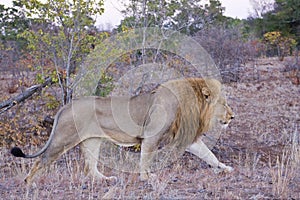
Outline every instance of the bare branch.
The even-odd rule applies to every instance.
[[[35,93],[41,89],[47,86],[48,85],[52,84],[53,82],[51,77],[47,77],[49,78],[46,78],[44,83],[42,84],[35,85],[28,88],[22,93],[18,95],[17,96],[2,102],[1,104],[0,102],[0,114],[1,114],[8,110],[19,103],[27,99],[33,95]]]

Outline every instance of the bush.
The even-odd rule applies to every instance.
[[[281,62],[284,58],[285,57],[291,54],[295,48],[297,43],[296,40],[291,37],[283,36],[281,32],[275,31],[271,32],[268,32],[264,34],[264,41],[267,47],[267,55],[272,56],[278,56]]]
[[[227,28],[223,26],[215,26],[200,31],[195,35],[195,39],[203,46],[212,57],[219,69],[224,82],[238,81],[240,71],[247,61],[254,58],[256,53],[254,46],[249,43],[251,42],[246,42],[243,35],[240,27],[236,26],[231,28]]]

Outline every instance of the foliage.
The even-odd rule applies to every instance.
[[[60,106],[60,102],[55,98],[55,96],[49,93],[46,93],[45,96],[47,98],[46,103],[46,105],[45,103],[47,109],[50,110],[55,110]]]
[[[26,47],[26,41],[22,38],[18,38],[17,35],[27,29],[30,22],[25,18],[23,13],[19,10],[15,8],[7,8],[3,5],[0,4],[0,66],[4,69],[15,68],[16,63],[18,59],[22,56],[22,52]],[[17,3],[13,0],[14,5]]]
[[[42,68],[46,67],[46,63],[50,62],[50,66],[56,69],[58,82],[62,91],[62,96],[61,100],[63,104],[69,102],[72,96],[72,77],[78,65],[82,62],[85,55],[91,51],[92,47],[96,45],[99,36],[94,26],[95,20],[93,16],[103,13],[103,0],[90,0],[92,1],[76,0],[69,1],[61,0],[56,1],[50,0],[45,1],[31,0],[20,0],[19,7],[25,7],[24,13],[30,22],[30,28],[17,35],[21,38],[25,38],[28,42],[28,49],[34,56],[37,61],[35,65]],[[59,73],[59,72],[62,69],[66,75],[63,80]]]
[[[22,32],[28,28],[29,24],[29,19],[28,21],[26,17],[25,19],[24,13],[20,11],[17,7],[12,7],[7,8],[3,5],[0,4],[0,28],[1,32],[0,34],[0,38],[3,42],[8,41],[15,41],[19,44],[23,46],[25,41],[17,37],[17,34]],[[13,0],[13,4],[16,6],[18,2],[14,1]]]
[[[224,9],[221,5],[220,0],[210,0],[208,4],[204,4],[201,0],[197,0],[163,1],[157,0],[153,1],[139,0],[131,0],[123,12],[126,17],[118,28],[118,32],[124,29],[124,27],[138,28],[141,27],[159,27],[163,28],[176,30],[189,35],[192,35],[207,25],[216,24],[224,22],[227,18],[223,16]]]
[[[86,54],[90,52],[100,40],[108,34],[99,32],[94,28],[95,19],[92,17],[103,12],[103,0],[92,0],[88,1],[80,0],[73,0],[69,1],[61,0],[56,1],[50,0],[46,1],[30,0],[19,0],[14,2],[13,7],[7,9],[0,5],[1,14],[0,25],[3,31],[1,36],[6,40],[10,39],[15,40],[26,41],[27,48],[23,59],[19,60],[19,64],[24,68],[28,67],[32,70],[36,72],[36,82],[40,83],[44,82],[45,77],[51,76],[54,82],[58,83],[61,90],[53,89],[51,93],[44,92],[33,100],[28,100],[31,104],[26,103],[18,106],[18,111],[14,110],[1,118],[0,129],[1,145],[10,145],[15,141],[17,145],[21,145],[30,143],[35,145],[41,140],[40,136],[47,138],[46,130],[40,123],[45,112],[53,116],[60,104],[68,102],[71,98],[72,94],[72,82],[75,76],[75,71],[77,67],[82,61]],[[61,96],[58,102],[57,94]]]
[[[300,1],[296,0],[276,0],[275,3],[275,7],[274,12],[270,12],[268,16],[272,19],[271,15],[273,15],[276,21],[278,22],[274,21],[271,25],[275,27],[274,29],[276,29],[280,31],[285,35],[287,34],[291,34],[296,36],[299,43],[300,38],[300,34],[299,30],[300,26],[300,10],[299,12],[300,5]]]
[[[255,30],[257,36],[263,38],[264,33],[273,32],[280,32],[281,35],[285,37],[290,37],[294,38],[299,46],[300,38],[300,10],[299,12],[300,4],[300,0],[275,0],[273,7],[273,9],[268,9],[263,12],[255,18],[249,18],[248,22],[251,27]]]
[[[96,90],[95,95],[98,96],[105,97],[110,94],[114,87],[113,82],[113,77],[109,76],[104,70],[102,70],[98,84]]]
[[[280,60],[283,60],[285,56],[289,55],[295,47],[297,43],[293,38],[289,37],[283,36],[281,32],[275,31],[271,32],[269,32],[264,34],[264,42],[265,42],[267,46],[269,51],[271,51],[275,49],[277,52],[277,54],[280,58]]]
[[[44,95],[36,96],[26,102],[19,105],[12,109],[4,115],[2,114],[0,117],[0,147],[23,146],[28,146],[28,144],[35,145],[40,145],[45,142],[46,142],[50,133],[51,127],[44,126],[43,123],[44,114],[47,113],[53,115],[57,111],[58,107],[57,100],[55,105],[55,98],[51,93],[47,93]],[[53,99],[52,103],[49,99]]]

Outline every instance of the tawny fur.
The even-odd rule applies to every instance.
[[[171,138],[170,142],[177,145],[179,147],[186,148],[186,146],[191,144],[197,140],[203,133],[209,130],[211,126],[211,120],[213,116],[213,111],[220,94],[221,89],[221,85],[219,81],[212,79],[189,78],[185,80],[180,80],[170,81],[162,85],[158,90],[159,95],[161,95],[159,92],[164,91],[165,87],[175,95],[178,100],[179,104],[176,111],[176,117],[171,126],[169,133]]]
[[[98,172],[97,167],[97,159],[99,152],[97,141],[101,139],[107,139],[118,145],[125,146],[129,146],[141,144],[141,151],[140,170],[142,179],[147,178],[149,174],[149,163],[151,163],[153,158],[153,153],[158,148],[158,144],[163,138],[167,138],[169,145],[175,147],[180,151],[186,150],[200,157],[214,167],[221,167],[230,172],[231,168],[219,162],[206,146],[200,142],[200,136],[212,126],[215,116],[217,116],[216,110],[218,104],[220,104],[221,90],[221,85],[219,81],[212,79],[190,78],[186,79],[169,81],[163,84],[151,93],[130,98],[122,97],[103,98],[97,97],[87,97],[78,99],[63,107],[56,115],[53,128],[48,141],[44,147],[38,152],[33,155],[26,155],[18,148],[12,149],[12,153],[16,156],[30,158],[41,156],[34,165],[25,180],[30,183],[34,175],[42,170],[54,161],[61,155],[68,150],[79,144],[81,145],[86,161],[85,170],[87,174],[90,170],[92,175],[107,179],[111,179],[113,177],[107,177]],[[205,152],[210,151],[209,158],[201,156]],[[221,116],[226,118],[227,112]],[[204,151],[198,152],[198,147]],[[126,113],[129,109],[130,113]]]

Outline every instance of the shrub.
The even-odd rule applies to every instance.
[[[241,69],[249,59],[253,59],[256,53],[254,47],[250,43],[245,41],[241,28],[237,26],[231,28],[227,28],[223,26],[216,26],[201,30],[195,35],[195,39],[203,46],[212,57],[214,61],[219,68],[222,77],[224,82],[237,81],[239,80],[239,74]]]

